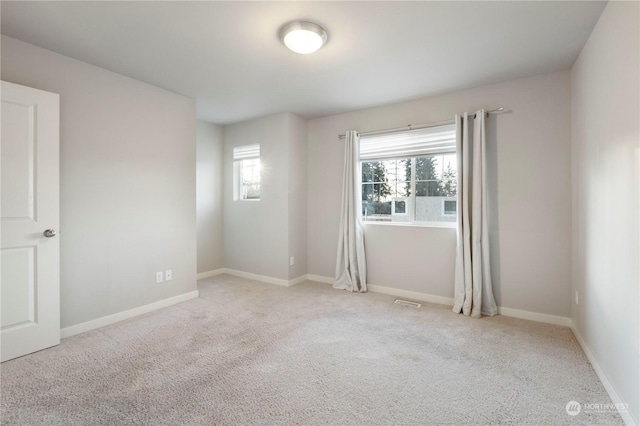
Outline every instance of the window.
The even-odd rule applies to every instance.
[[[253,144],[234,147],[233,152],[233,156],[234,164],[233,168],[234,178],[234,200],[260,200],[260,144]]]
[[[397,198],[392,201],[392,214],[395,215],[408,215],[407,206],[408,199],[403,197],[404,198]]]
[[[456,189],[457,181],[457,160],[455,148],[455,126],[452,124],[381,135],[361,137],[362,216],[365,222],[433,223],[455,222],[457,213]]]
[[[446,216],[456,216],[457,212],[457,204],[456,200],[450,200],[444,199],[442,200],[443,204],[443,214]]]

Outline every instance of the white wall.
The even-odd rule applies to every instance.
[[[505,307],[561,316],[570,317],[571,192],[570,183],[570,76],[568,70],[529,78],[369,109],[310,120],[308,126],[308,273],[330,277],[334,275],[340,205],[343,147],[336,136],[350,129],[366,131],[449,120],[457,113],[501,106],[513,112],[489,118],[487,123],[492,263],[495,293],[498,304]],[[368,262],[368,279],[370,284],[453,298],[453,277],[455,253],[455,228],[397,227],[369,224],[364,231]]]
[[[287,141],[289,137],[288,114],[280,114],[223,127],[224,151],[224,258],[226,268],[282,279],[288,279],[289,259],[288,220],[288,165],[289,149]],[[259,201],[249,200],[233,200],[233,147],[241,145],[259,143],[261,151],[261,193]]]
[[[8,81],[60,94],[61,116],[60,202],[61,206],[61,326],[66,327],[188,292],[196,290],[195,138],[195,105],[193,100],[2,35],[2,79]],[[173,281],[155,285],[155,271],[173,269]]]
[[[201,273],[215,270],[224,267],[223,256],[223,152],[222,128],[215,124],[198,120],[196,132],[197,150],[196,174],[197,178],[196,187],[197,233],[197,272]]]
[[[297,278],[306,274],[307,243],[306,142],[306,121],[293,113],[284,113],[223,127],[224,153],[224,261],[227,268],[284,280]],[[245,200],[233,200],[233,183],[232,179],[233,163],[233,146],[261,143],[261,197],[259,201]],[[292,267],[289,262],[290,257],[295,257],[295,263]]]
[[[577,330],[622,400],[630,405],[630,411],[636,423],[640,423],[640,353],[639,348],[640,298],[639,200],[640,182],[640,84],[639,4],[635,2],[609,2],[572,70],[573,208],[574,231],[573,240],[573,287],[579,294],[579,304],[573,304],[573,317]]]
[[[289,267],[289,279],[299,278],[307,273],[307,131],[306,120],[294,114],[288,114],[289,126],[289,168],[288,175],[289,197],[289,256],[295,258],[295,264]]]

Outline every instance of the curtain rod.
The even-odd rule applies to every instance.
[[[396,132],[404,130],[414,130],[442,125],[450,124],[454,123],[454,120],[446,120],[448,121],[439,122],[417,125],[409,125],[402,127],[397,128],[380,130],[376,131],[362,132],[359,134],[362,136],[369,136]],[[504,112],[504,107],[499,107],[485,112],[488,114],[499,114]],[[337,136],[341,139],[345,137],[345,134],[340,134]],[[474,118],[476,114],[472,114]]]

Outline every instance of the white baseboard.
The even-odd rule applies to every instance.
[[[310,274],[304,275],[292,280],[286,280],[224,268],[208,272],[209,276],[225,273],[236,276],[289,287],[306,280],[330,284],[333,284],[334,279],[330,277]],[[446,297],[383,286],[368,284],[369,291],[388,295],[420,301],[445,305],[449,306],[453,306],[453,298]],[[571,327],[573,323],[571,318],[540,313],[505,307],[498,307],[498,311],[500,315],[550,324]]]
[[[89,321],[71,326],[61,329],[61,338],[66,338],[128,319],[169,306],[199,297],[199,290],[194,291],[165,299],[135,308],[99,318]]]
[[[372,292],[410,299],[426,302],[453,306],[453,299],[451,298],[444,297],[406,290],[389,287],[368,284],[367,286],[368,290]],[[307,276],[307,280],[317,282],[331,284],[335,281],[334,278],[323,276],[308,274]]]
[[[288,282],[288,286],[290,287],[300,283],[308,280],[308,279],[307,275],[302,275],[298,277],[290,280]]]
[[[398,297],[411,299],[426,302],[445,305],[449,306],[453,306],[453,299],[451,298],[444,297],[411,291],[375,285],[368,285],[367,287],[369,291]]]
[[[306,280],[307,276],[305,275],[289,280],[271,277],[263,275],[246,272],[227,268],[222,268],[223,273],[243,278],[259,281],[282,286],[289,287],[293,286]]]
[[[620,397],[618,393],[599,363],[595,356],[586,343],[577,329],[574,322],[571,320],[571,329],[601,382],[605,388],[611,399],[614,404],[619,404],[624,407],[625,402]],[[639,419],[634,419],[630,411],[628,410],[620,410],[619,408],[618,412],[627,426],[635,426],[639,424]]]
[[[445,305],[449,306],[453,306],[453,298],[445,297],[395,288],[368,284],[369,291],[404,298],[420,301]],[[516,309],[503,307],[498,307],[499,314],[505,316],[562,326],[571,327],[572,323],[571,318],[538,313]],[[307,274],[307,280],[332,284],[335,280],[329,277]]]
[[[317,275],[307,274],[307,280],[317,282],[324,283],[333,284],[334,280],[333,278],[321,276]]]
[[[557,316],[546,314],[527,311],[504,307],[498,307],[498,313],[501,315],[521,319],[529,320],[544,323],[568,327],[571,327],[573,323],[572,319],[568,317]]]
[[[200,273],[197,274],[197,278],[198,280],[222,274],[224,273],[224,268],[218,268],[218,269],[207,271]]]

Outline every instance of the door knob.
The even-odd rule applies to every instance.
[[[44,231],[43,235],[47,238],[51,238],[55,236],[56,236],[56,231],[52,229],[48,229]]]

